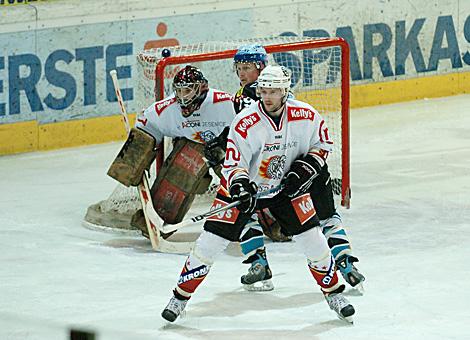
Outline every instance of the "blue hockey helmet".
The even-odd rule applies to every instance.
[[[260,71],[264,67],[268,64],[268,56],[264,47],[258,44],[249,44],[240,46],[236,53],[234,57],[234,66],[238,63],[254,63]]]

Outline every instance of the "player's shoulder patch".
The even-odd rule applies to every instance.
[[[244,115],[239,120],[236,124],[234,129],[242,138],[246,139],[247,135],[249,129],[254,126],[261,121],[259,114],[256,112],[252,112],[252,113]]]
[[[311,108],[303,106],[289,106],[287,109],[287,113],[288,121],[305,120],[309,120],[313,121],[315,117],[315,111]]]
[[[232,99],[232,95],[228,93],[222,91],[214,90],[213,95],[213,103],[223,102],[226,101],[231,101]]]
[[[176,102],[176,98],[174,97],[166,99],[156,102],[155,105],[155,110],[158,116],[168,107],[174,103]]]

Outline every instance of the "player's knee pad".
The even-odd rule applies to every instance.
[[[206,265],[211,266],[215,260],[216,256],[220,255],[224,249],[229,245],[229,241],[219,236],[207,231],[203,230],[201,234],[197,240],[194,248],[191,254],[196,258],[202,263]]]
[[[310,261],[318,261],[328,257],[330,255],[330,251],[325,237],[322,233],[320,227],[315,227],[300,234],[293,236],[293,239],[298,246]]]
[[[250,255],[257,251],[256,250],[264,247],[264,236],[261,225],[259,224],[257,220],[250,220],[245,226],[242,231],[240,237],[240,244],[243,255]]]

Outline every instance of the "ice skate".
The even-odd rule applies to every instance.
[[[170,322],[174,322],[180,315],[183,316],[185,307],[188,301],[189,300],[181,300],[174,296],[173,296],[163,311],[161,315],[163,318]]]
[[[356,257],[347,255],[340,258],[337,262],[337,266],[343,277],[345,281],[359,293],[363,295],[364,291],[363,282],[365,281],[365,277],[358,270],[354,265],[354,262],[358,262],[358,259]]]
[[[241,282],[245,290],[252,291],[270,291],[274,289],[273,284],[271,280],[272,276],[272,273],[269,267],[266,257],[265,249],[258,249],[254,255],[250,256],[247,260],[243,261],[243,263],[250,263],[251,267],[248,269],[248,273],[241,277]]]
[[[331,310],[335,311],[340,319],[348,322],[352,324],[353,322],[352,316],[355,314],[355,309],[344,296],[342,293],[345,287],[342,284],[341,287],[335,291],[329,294],[325,294],[325,298]]]

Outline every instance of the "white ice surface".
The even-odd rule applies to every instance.
[[[267,244],[275,291],[262,293],[249,293],[240,289],[239,278],[247,268],[233,252],[222,255],[188,305],[186,317],[169,326],[160,316],[182,267],[186,256],[152,253],[148,242],[142,238],[107,234],[82,228],[81,222],[88,205],[108,196],[116,184],[104,173],[120,146],[118,143],[56,151],[0,157],[0,339],[66,339],[66,329],[72,325],[97,331],[100,339],[285,339],[470,339],[470,95],[452,97],[353,110],[351,120],[351,143],[352,208],[342,212],[356,254],[360,259],[359,268],[366,275],[365,296],[348,296],[357,310],[354,327],[345,325],[329,309],[306,267],[306,261],[293,244]]]

